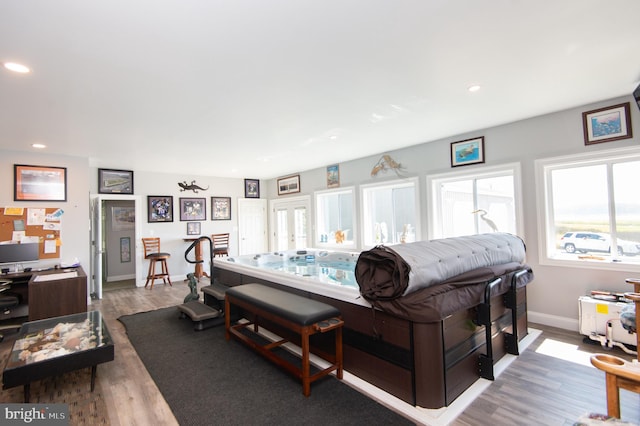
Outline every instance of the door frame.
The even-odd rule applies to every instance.
[[[103,201],[112,200],[121,201],[125,200],[134,202],[135,216],[135,245],[135,274],[136,286],[140,287],[144,281],[145,277],[143,274],[144,268],[142,267],[143,261],[141,242],[142,232],[142,206],[141,197],[136,195],[112,194],[100,194],[91,196],[91,218],[90,222],[91,230],[90,234],[91,238],[90,244],[91,250],[91,271],[90,275],[92,284],[90,294],[98,299],[102,299],[103,282],[102,281],[102,268],[104,252],[103,248],[104,234],[102,227],[102,221],[104,205]]]

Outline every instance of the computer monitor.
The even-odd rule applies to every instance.
[[[13,243],[9,244],[0,244],[0,264],[11,264],[33,262],[37,262],[39,259],[39,243]]]

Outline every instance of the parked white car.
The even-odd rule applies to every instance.
[[[598,252],[611,253],[611,239],[609,234],[588,232],[566,232],[561,239],[561,245],[567,253],[573,253],[578,252],[582,253],[593,252]],[[640,243],[625,240],[621,239],[617,239],[617,251],[618,255],[636,255],[640,254]]]

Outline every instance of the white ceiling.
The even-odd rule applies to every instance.
[[[631,93],[640,80],[640,0],[111,0],[1,0],[0,5],[0,62],[20,61],[34,70],[25,76],[0,69],[0,149],[30,151],[33,142],[47,143],[47,152],[89,157],[96,167],[158,171],[227,177],[272,178],[413,145]],[[476,94],[466,91],[474,83],[483,86]]]

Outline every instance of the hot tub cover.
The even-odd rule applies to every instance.
[[[439,284],[451,278],[476,269],[510,263],[523,263],[525,259],[525,244],[519,237],[505,233],[491,233],[395,245],[390,247],[386,246],[379,246],[361,253],[356,264],[355,274],[362,296],[369,301],[382,300],[392,300],[419,290]]]

